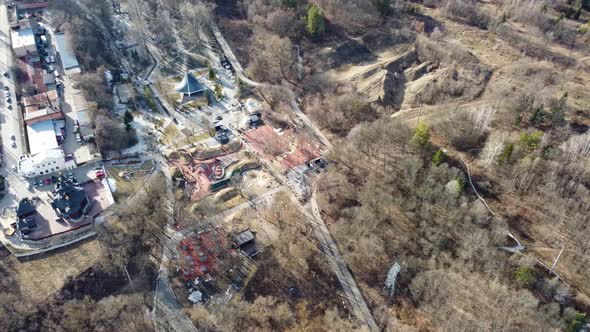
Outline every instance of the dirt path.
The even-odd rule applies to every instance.
[[[340,254],[336,245],[332,238],[328,229],[320,214],[315,193],[316,189],[314,185],[309,205],[313,214],[309,214],[306,210],[306,215],[312,224],[317,237],[321,244],[321,248],[328,259],[331,266],[337,276],[352,307],[352,310],[357,318],[371,331],[378,331],[380,330],[373,317],[346,263]]]

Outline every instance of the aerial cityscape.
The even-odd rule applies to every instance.
[[[0,331],[590,331],[590,0],[5,0],[0,5],[0,149]]]

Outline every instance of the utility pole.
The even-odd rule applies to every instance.
[[[565,245],[563,245],[561,249],[552,266],[551,265],[550,273],[555,273],[553,272],[557,264],[559,259],[563,252],[565,248]]]
[[[134,289],[134,285],[133,284],[127,268],[127,264],[124,265],[124,270],[126,274],[132,288],[133,289]]]

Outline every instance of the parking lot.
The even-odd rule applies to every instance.
[[[28,179],[24,182],[31,184],[30,192],[34,194],[39,191],[45,191],[53,188],[58,181],[69,179],[79,183],[83,183],[96,179],[95,169],[100,167],[100,162],[94,162],[70,170],[66,170],[44,176]]]

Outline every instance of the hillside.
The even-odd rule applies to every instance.
[[[273,17],[293,18],[306,13],[301,1],[277,10],[273,1],[249,2],[245,9],[228,16],[218,7],[220,23],[248,73],[256,79],[297,90],[306,112],[333,142],[331,170],[318,179],[319,205],[351,269],[363,285],[363,293],[381,327],[387,330],[487,330],[492,331],[579,330],[590,309],[588,219],[590,179],[590,109],[590,34],[588,30],[589,4],[583,1],[505,1],[433,0],[397,2],[384,14],[358,1],[311,0],[325,15],[325,32],[310,37],[309,24],[284,31]],[[302,57],[304,77],[298,80],[293,64],[274,77],[269,66],[264,73],[258,66],[265,56],[253,43],[273,33],[297,46]],[[395,261],[401,265],[394,296],[388,296],[383,290],[388,271]],[[509,233],[526,247],[516,253],[501,249],[515,244]],[[277,98],[275,92],[267,88],[260,91]],[[550,269],[563,247],[557,266]]]

